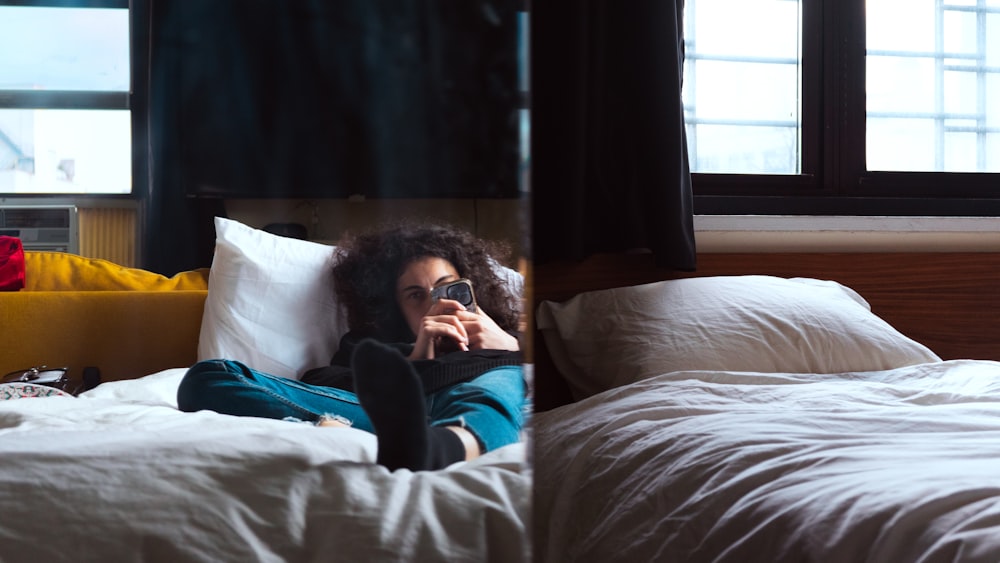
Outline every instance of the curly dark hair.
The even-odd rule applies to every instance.
[[[450,225],[406,220],[356,234],[346,234],[337,246],[337,259],[333,270],[334,290],[338,299],[346,308],[350,330],[364,333],[387,342],[412,342],[415,337],[400,309],[396,296],[396,283],[408,265],[415,260],[428,257],[442,258],[451,263],[461,277],[471,279],[478,304],[502,329],[512,332],[518,331],[520,303],[495,268],[510,255],[510,249],[506,243],[481,239],[466,231]]]

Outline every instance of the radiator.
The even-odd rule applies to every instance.
[[[126,267],[135,267],[137,262],[136,243],[138,235],[137,228],[136,210],[129,208],[80,208],[78,212],[80,256],[104,259]]]

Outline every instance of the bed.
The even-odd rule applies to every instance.
[[[76,395],[23,383],[0,399],[0,557],[5,561],[528,561],[531,554],[529,531],[531,478],[524,443],[517,443],[435,472],[388,471],[375,463],[375,436],[353,428],[324,428],[301,422],[228,416],[209,411],[185,413],[176,408],[176,389],[187,365],[176,365],[141,374],[101,368],[102,384]],[[331,247],[277,236],[225,219],[217,219],[216,251],[195,335],[186,337],[191,358],[230,357],[290,378],[332,357],[330,338],[322,336],[346,329],[328,286]],[[113,310],[103,295],[124,299],[123,291],[70,292],[75,300],[98,299],[104,318],[122,324],[141,324],[124,306]],[[102,365],[104,350],[74,351],[84,361]],[[189,302],[193,290],[177,292]],[[65,347],[52,340],[52,354]]]
[[[648,256],[599,256],[582,263],[536,266],[534,277],[536,415],[534,419],[534,557],[540,561],[1000,561],[1000,363],[996,363],[999,257],[995,254],[918,254],[710,255],[700,256],[697,275],[656,270]]]

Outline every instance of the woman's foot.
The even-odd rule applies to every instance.
[[[355,388],[359,401],[371,420],[378,440],[377,462],[391,470],[405,468],[416,471],[441,468],[466,458],[466,449],[460,437],[449,429],[428,426],[423,388],[419,377],[407,359],[397,350],[369,338],[358,344],[352,356]]]

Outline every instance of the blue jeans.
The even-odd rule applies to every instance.
[[[178,406],[183,411],[210,410],[229,415],[314,421],[325,415],[346,418],[354,428],[374,432],[371,422],[354,393],[335,388],[312,385],[252,370],[240,362],[228,360],[205,360],[192,366],[181,381],[178,391]],[[471,380],[444,388],[425,397],[429,424],[433,426],[458,426],[466,428],[477,438],[484,453],[518,441],[525,421],[526,391],[522,366],[504,366],[487,371]]]

